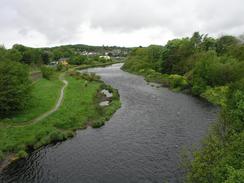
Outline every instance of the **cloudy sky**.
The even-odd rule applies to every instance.
[[[244,0],[0,0],[0,44],[10,47],[17,42],[29,46],[38,47],[59,45],[62,44],[76,44],[80,43],[93,45],[146,46],[152,44],[164,44],[170,39],[178,37],[189,36],[195,31],[199,31],[202,33],[207,33],[212,36],[217,36],[227,34],[239,35],[244,33]]]

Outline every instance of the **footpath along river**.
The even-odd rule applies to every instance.
[[[89,128],[85,130],[78,131],[75,137],[64,142],[54,145],[50,145],[32,153],[27,159],[18,161],[10,166],[0,173],[0,182],[7,183],[13,182],[22,183],[112,183],[160,183],[164,182],[175,183],[179,183],[183,182],[183,172],[179,166],[182,148],[195,146],[199,145],[204,136],[206,136],[209,125],[215,121],[217,117],[218,109],[209,104],[191,96],[180,93],[175,93],[165,88],[158,88],[148,85],[143,78],[120,70],[121,64],[117,64],[103,68],[98,68],[88,69],[88,71],[94,72],[101,76],[104,81],[119,90],[122,106],[102,128],[96,129]]]

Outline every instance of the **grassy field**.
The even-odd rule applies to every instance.
[[[60,90],[63,84],[57,77],[56,77],[51,80],[52,81],[45,79],[41,79],[37,81],[34,85],[32,92],[32,96],[30,106],[22,113],[17,115],[10,119],[11,121],[16,122],[25,122],[30,120],[44,113],[54,107],[59,96]]]
[[[85,128],[88,124],[94,127],[98,127],[104,124],[104,123],[120,106],[119,97],[117,91],[113,89],[114,95],[113,100],[109,106],[104,108],[99,107],[97,100],[97,94],[105,85],[101,82],[95,81],[87,83],[87,81],[80,79],[76,79],[70,76],[65,77],[69,84],[65,91],[63,103],[57,112],[56,112],[39,122],[34,124],[29,124],[24,126],[16,127],[10,125],[1,127],[0,130],[0,158],[4,159],[7,155],[12,154],[19,158],[26,156],[28,151],[33,149],[37,149],[42,146],[52,142],[61,141],[73,136],[75,130]],[[29,112],[14,118],[13,118],[16,122],[20,122],[30,118],[47,109],[54,104],[57,98],[57,91],[53,88],[60,89],[61,84],[57,81],[52,81],[52,84],[45,80],[42,80],[37,83],[36,88],[39,88],[38,93],[39,98],[34,99],[40,103],[28,111]],[[49,88],[49,91],[45,88]]]

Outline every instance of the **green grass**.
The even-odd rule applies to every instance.
[[[64,100],[59,110],[43,120],[35,124],[26,125],[22,127],[18,127],[8,126],[0,128],[0,151],[5,156],[10,153],[13,153],[17,155],[17,157],[24,157],[26,151],[31,148],[36,149],[44,145],[48,144],[52,142],[61,141],[66,139],[74,135],[74,131],[77,129],[87,128],[86,127],[88,123],[92,126],[97,123],[102,123],[110,117],[120,106],[119,98],[116,91],[113,99],[111,103],[108,107],[102,109],[98,105],[96,98],[97,94],[101,89],[105,85],[101,82],[89,82],[87,86],[85,86],[85,80],[80,79],[76,79],[70,76],[66,76],[66,80],[70,83],[69,84],[65,91]],[[44,94],[48,94],[45,91]]]
[[[59,79],[58,81],[58,77],[56,77],[51,80],[41,79],[39,80],[35,83],[33,85],[32,95],[30,103],[26,110],[21,113],[7,119],[0,120],[3,122],[7,120],[7,123],[20,123],[29,121],[38,116],[46,112],[55,106],[56,102],[59,98],[60,90],[63,84]]]

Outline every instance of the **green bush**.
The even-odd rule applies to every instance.
[[[192,94],[198,96],[205,92],[208,86],[206,84],[206,82],[205,82],[201,79],[196,80],[198,79],[194,80],[194,82],[192,88],[191,87]]]
[[[5,62],[0,62],[0,117],[8,116],[8,115],[19,112],[26,108],[29,102],[31,89],[31,83],[29,77],[29,73],[27,67],[20,63],[11,61],[7,61]]]
[[[26,151],[22,150],[20,150],[17,154],[18,158],[24,158],[28,156],[28,153]]]
[[[226,99],[228,91],[228,86],[222,86],[220,87],[208,88],[205,92],[200,95],[202,97],[206,99],[210,102],[214,104],[220,105],[221,106],[225,106],[226,104]]]
[[[244,77],[243,79],[230,85],[230,87],[229,91],[227,95],[227,104],[225,109],[225,113],[227,117],[228,115],[228,120],[231,125],[233,130],[240,132],[244,129]]]
[[[4,155],[2,151],[0,151],[0,161],[4,159]]]
[[[93,122],[92,125],[93,128],[99,128],[105,124],[105,122],[103,121],[95,121],[97,122]]]
[[[229,167],[228,170],[228,176],[224,183],[243,183],[244,177],[244,169],[237,170],[231,167]]]
[[[188,87],[188,83],[185,77],[183,76],[178,75],[174,74],[175,75],[169,75],[168,80],[169,78],[170,87],[173,89],[182,90],[187,88]]]
[[[81,73],[80,76],[81,78],[91,82],[94,81],[99,81],[100,80],[100,76],[99,76],[94,73],[90,73],[84,72],[86,73]]]
[[[51,133],[50,136],[51,142],[56,142],[63,141],[65,138],[64,134],[61,132],[59,131],[55,131]]]
[[[83,55],[74,55],[76,56],[72,56],[69,61],[69,64],[75,65],[79,65],[84,64],[88,62],[88,57]]]
[[[43,77],[44,78],[49,80],[54,76],[55,70],[53,68],[45,66],[44,66],[40,68],[42,69],[41,70]]]
[[[65,134],[65,138],[70,138],[74,136],[74,132],[72,131],[67,131]]]
[[[57,71],[63,71],[64,70],[64,66],[62,64],[58,64],[57,67]]]
[[[244,161],[243,162],[244,156],[244,113],[244,79],[232,84],[231,85],[227,92],[227,96],[226,105],[222,106],[221,116],[219,120],[215,125],[213,129],[208,137],[205,142],[202,148],[194,154],[194,159],[191,163],[190,171],[188,173],[187,182],[193,183],[197,182],[201,183],[210,182],[218,183],[227,182],[227,183],[234,182],[232,183],[238,182],[243,179]]]

